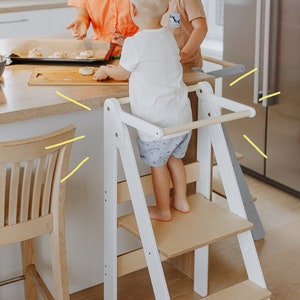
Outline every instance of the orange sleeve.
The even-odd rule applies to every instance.
[[[68,0],[68,6],[79,7],[85,7],[85,1],[83,0]]]

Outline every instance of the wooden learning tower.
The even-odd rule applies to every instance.
[[[107,99],[104,106],[104,249],[104,300],[117,300],[117,278],[147,266],[150,275],[152,287],[156,300],[168,300],[170,297],[161,261],[194,251],[194,290],[173,299],[194,299],[233,300],[268,299],[271,295],[266,286],[252,235],[253,224],[247,220],[247,216],[227,145],[222,123],[242,118],[255,116],[255,109],[225,98],[215,96],[209,82],[201,82],[196,85],[189,86],[189,92],[196,92],[198,99],[198,120],[184,125],[165,128],[161,128],[134,116],[122,109],[120,105],[130,102],[129,98],[115,99]],[[191,212],[185,214],[172,210],[172,220],[168,222],[151,221],[149,215],[145,196],[153,193],[151,175],[140,176],[129,132],[128,126],[138,129],[158,137],[164,136],[191,129],[197,130],[197,161],[186,166],[187,183],[196,182],[196,193],[187,197],[191,207]],[[208,271],[209,245],[234,236],[237,236],[248,279],[213,295],[208,295]],[[212,149],[217,161],[228,203],[228,209],[224,209],[211,201],[211,165]],[[118,228],[123,228],[141,240],[142,248],[119,255],[117,248],[117,234]],[[131,201],[133,209],[132,213],[122,216],[118,216],[118,205],[126,201]],[[119,152],[126,180],[118,183],[117,176],[118,152]],[[223,108],[232,112],[222,115]]]

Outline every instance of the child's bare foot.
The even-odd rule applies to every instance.
[[[190,212],[190,206],[186,199],[175,200],[174,198],[171,198],[170,202],[171,206],[172,207],[177,210],[181,212],[186,213]]]
[[[154,220],[163,221],[165,222],[170,221],[172,217],[171,214],[170,210],[163,211],[156,208],[158,207],[155,206],[150,206],[148,207],[150,218]]]

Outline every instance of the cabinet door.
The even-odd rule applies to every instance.
[[[70,7],[60,8],[40,10],[26,11],[6,13],[0,13],[0,38],[21,38],[44,37],[48,35],[52,35],[65,33],[69,32],[71,38],[71,32],[65,28],[71,21],[75,16],[75,12],[74,8]]]
[[[0,38],[7,38],[30,37],[43,35],[47,32],[48,22],[48,17],[45,18],[45,13],[47,16],[47,10],[38,10],[34,11],[27,11],[8,13],[0,13]]]

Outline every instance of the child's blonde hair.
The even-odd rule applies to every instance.
[[[136,7],[139,12],[149,17],[159,17],[161,16],[167,11],[169,3],[169,0],[131,0],[131,4],[132,2]]]

